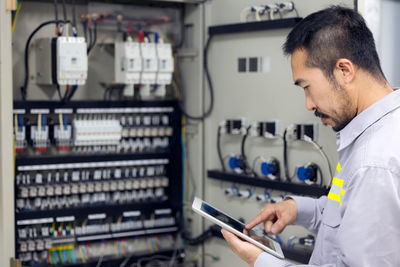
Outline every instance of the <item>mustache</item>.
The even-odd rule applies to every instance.
[[[325,118],[329,118],[329,116],[316,110],[315,110],[314,114],[316,117]]]

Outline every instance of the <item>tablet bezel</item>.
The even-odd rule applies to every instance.
[[[206,204],[210,206],[219,212],[232,219],[242,224],[242,223],[223,212],[208,203],[204,201],[199,198],[195,197],[192,205],[192,209],[197,213],[206,218],[210,220],[227,230],[233,233],[243,239],[257,246],[267,252],[279,258],[284,259],[284,256],[280,245],[274,240],[266,236],[263,236],[268,239],[274,247],[274,250],[267,247],[249,236],[242,233],[225,223],[205,212],[201,209],[202,203]]]

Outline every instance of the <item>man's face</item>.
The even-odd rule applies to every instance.
[[[333,83],[328,80],[320,69],[306,66],[306,52],[302,49],[297,49],[292,55],[291,62],[293,79],[296,84],[304,89],[306,101],[306,107],[308,110],[313,111],[316,116],[321,118],[322,123],[325,125],[330,125],[334,131],[339,131],[345,127],[356,115],[356,111],[347,91],[345,87],[340,85],[340,82]]]

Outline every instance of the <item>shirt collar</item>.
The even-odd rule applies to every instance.
[[[340,131],[341,132],[336,133],[338,150],[339,151],[345,148],[349,145],[369,127],[381,118],[392,111],[400,106],[400,90],[397,90],[387,95],[367,108],[354,118],[351,121],[348,125]]]

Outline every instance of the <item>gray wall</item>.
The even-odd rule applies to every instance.
[[[400,53],[398,47],[399,42],[400,44],[400,30],[398,26],[398,15],[400,11],[400,1],[394,0],[381,0],[379,32],[377,43],[377,47],[379,55],[381,59],[382,68],[390,84],[394,87],[400,87],[400,75],[397,74],[400,68]]]

